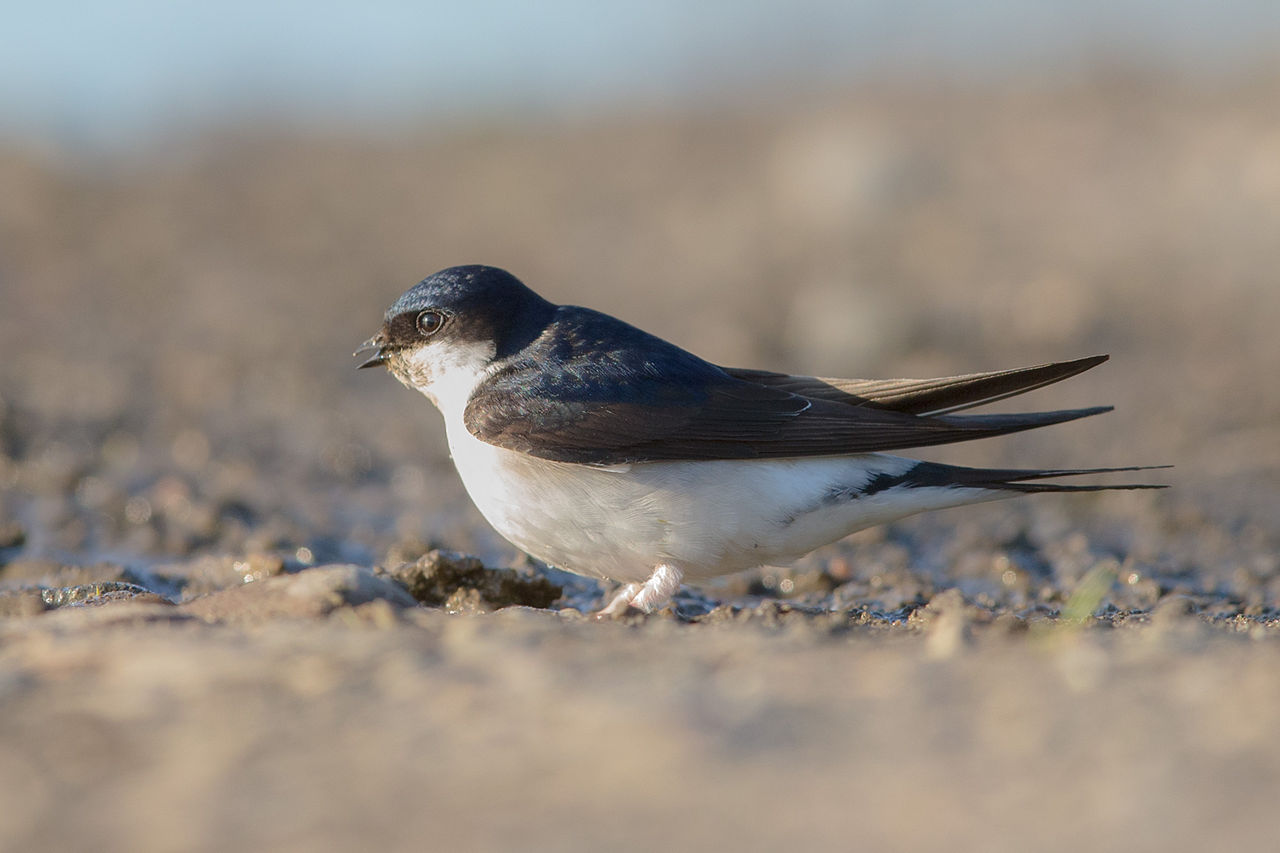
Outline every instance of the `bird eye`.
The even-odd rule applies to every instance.
[[[417,330],[425,337],[429,337],[439,330],[443,325],[445,321],[445,317],[441,312],[433,310],[425,310],[418,315],[416,321]]]

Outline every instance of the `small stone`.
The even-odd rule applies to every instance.
[[[459,587],[453,591],[443,605],[445,610],[450,613],[464,613],[473,614],[487,612],[489,608],[485,606],[485,602],[479,590],[474,588]]]
[[[171,604],[169,600],[139,585],[125,582],[110,581],[58,588],[41,590],[42,598],[49,609],[64,607],[95,606],[119,601],[134,600],[150,603]]]
[[[433,550],[412,563],[391,568],[387,573],[406,588],[419,603],[435,607],[443,606],[453,612],[474,612],[516,605],[548,609],[562,594],[562,588],[537,575],[527,575],[508,569],[485,568],[480,560],[472,556],[444,550]]]
[[[0,593],[0,617],[19,617],[36,615],[50,610],[99,606],[128,601],[138,603],[173,606],[170,600],[150,590],[136,584],[116,581],[108,581],[61,587],[33,586]]]
[[[1194,602],[1186,595],[1173,594],[1165,596],[1158,601],[1152,612],[1152,623],[1157,626],[1164,627],[1180,622],[1195,612]]]

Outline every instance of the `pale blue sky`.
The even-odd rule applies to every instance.
[[[408,120],[460,112],[625,109],[631,104],[830,84],[900,69],[970,74],[1063,72],[1105,55],[1152,68],[1223,72],[1280,60],[1280,0],[705,0],[657,0],[434,3],[376,0],[354,3],[290,0],[201,0],[86,2],[46,0],[38,3],[7,3],[0,32],[0,135],[38,135],[75,145],[113,145],[177,127],[204,124],[254,111],[319,121]]]

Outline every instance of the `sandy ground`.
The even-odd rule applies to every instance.
[[[0,848],[17,850],[630,849],[1199,849],[1272,843],[1280,773],[1280,247],[1280,77],[1202,88],[1115,76],[1060,87],[1011,89],[879,88],[759,110],[506,126],[427,127],[393,138],[258,127],[201,136],[121,160],[76,159],[34,146],[0,151],[0,810]],[[989,369],[1109,352],[1111,363],[1024,401],[1040,409],[1114,403],[1117,412],[1088,421],[923,455],[968,464],[1079,466],[1174,463],[1165,492],[1037,497],[940,513],[857,534],[802,561],[683,594],[670,612],[603,625],[582,616],[606,590],[526,562],[483,525],[450,469],[437,414],[387,376],[354,371],[350,356],[397,294],[431,270],[468,261],[506,266],[552,299],[606,309],[721,363],[835,375],[921,375]],[[478,555],[496,574],[438,548]]]

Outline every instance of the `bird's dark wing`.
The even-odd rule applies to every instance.
[[[927,417],[800,394],[734,376],[675,346],[594,311],[564,308],[556,323],[475,389],[464,414],[466,428],[481,441],[555,461],[601,464],[670,460],[771,458],[846,454],[933,445],[998,435],[1097,414],[1108,408],[1007,415]]]
[[[734,377],[813,398],[921,415],[938,415],[984,405],[1067,379],[1106,361],[1109,356],[1099,355],[1080,359],[1009,370],[927,379],[892,379],[884,380],[844,379],[802,376],[747,369],[725,368],[726,373]]]

